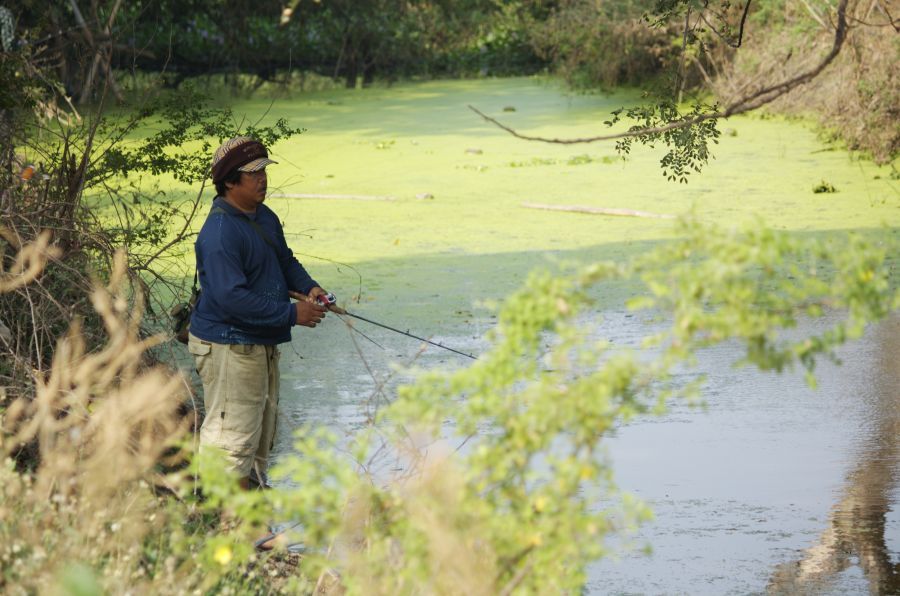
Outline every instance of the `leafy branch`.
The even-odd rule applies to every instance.
[[[684,182],[689,170],[699,171],[698,166],[706,163],[708,156],[707,139],[717,139],[719,135],[715,128],[717,121],[758,109],[817,77],[840,53],[848,33],[847,8],[849,0],[840,0],[836,10],[837,20],[834,29],[834,37],[830,51],[812,68],[773,84],[768,85],[732,101],[723,108],[696,103],[688,114],[682,114],[671,100],[664,100],[653,106],[645,106],[625,111],[626,116],[639,122],[625,131],[617,133],[571,138],[558,138],[524,134],[487,115],[473,106],[467,106],[486,121],[522,140],[569,145],[614,140],[628,140],[616,146],[621,150],[630,149],[632,140],[636,139],[646,145],[660,140],[672,149],[662,160],[664,173],[669,179]],[[664,4],[663,9],[679,4],[681,0],[672,0]],[[608,125],[618,121],[621,110],[617,110]],[[683,134],[667,134],[673,131],[688,131]],[[740,32],[743,37],[743,18]]]

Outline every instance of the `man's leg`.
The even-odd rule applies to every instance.
[[[254,457],[254,470],[260,487],[264,487],[267,481],[267,474],[270,452],[274,443],[277,425],[280,384],[279,364],[280,352],[276,346],[267,346],[268,378],[268,390],[262,420],[262,427],[259,445]]]
[[[224,451],[230,468],[238,474],[242,486],[247,487],[247,479],[260,443],[263,425],[263,415],[269,392],[268,357],[266,345],[229,345],[202,341],[192,336],[189,342],[189,349],[194,356],[204,387],[204,400],[206,415],[200,433],[200,450],[213,446]]]

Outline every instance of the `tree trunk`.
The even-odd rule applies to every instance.
[[[14,121],[12,113],[7,110],[0,110],[0,190],[0,215],[10,212],[13,206],[11,203],[12,199],[9,190],[13,185],[14,159]]]

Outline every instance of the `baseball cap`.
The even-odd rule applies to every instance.
[[[264,145],[257,140],[247,136],[239,136],[228,140],[215,151],[211,166],[211,170],[214,183],[218,183],[234,170],[245,172],[254,172],[262,169],[269,165],[279,163],[268,158],[268,153]]]

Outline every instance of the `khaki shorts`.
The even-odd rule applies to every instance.
[[[211,446],[223,450],[230,466],[240,477],[247,477],[255,465],[258,477],[267,470],[269,454],[274,441],[279,395],[279,351],[276,346],[211,343],[190,334],[188,346],[203,384],[206,415],[200,431],[200,451]]]

